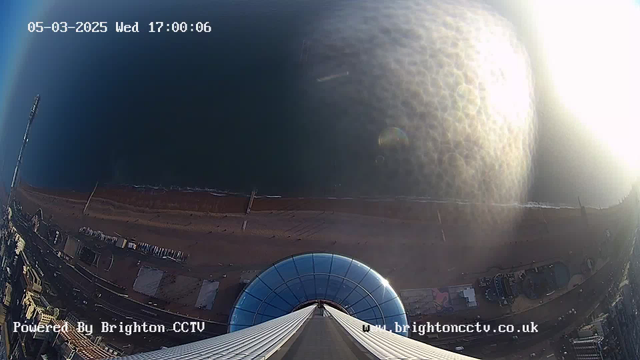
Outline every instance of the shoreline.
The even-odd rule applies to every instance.
[[[293,196],[256,193],[255,199],[287,199],[310,200],[354,200],[376,202],[389,202],[398,201],[426,203],[469,205],[526,208],[573,209],[577,209],[581,206],[560,203],[540,202],[531,201],[524,203],[485,203],[456,198],[444,198],[400,195],[394,196],[321,196]],[[171,186],[167,187],[163,186],[127,184],[98,186],[96,190],[104,194],[113,191],[128,191],[138,193],[144,193],[157,195],[162,194],[192,194],[211,195],[217,197],[251,198],[251,193],[237,192],[210,188]],[[40,193],[54,195],[65,194],[72,197],[87,196],[91,191],[79,191],[64,189],[38,187],[27,184],[20,184],[20,188],[26,189]],[[607,207],[584,206],[585,208],[597,210],[612,207],[618,204]]]
[[[561,205],[553,206],[546,204],[480,204],[470,202],[401,197],[389,198],[349,198],[328,197],[324,198],[304,197],[287,198],[274,195],[256,195],[251,208],[251,212],[266,212],[277,215],[290,216],[294,213],[307,211],[349,214],[424,223],[454,224],[501,223],[509,222],[522,224],[543,222],[554,219],[580,217],[581,208]],[[133,211],[153,212],[158,211],[173,211],[208,214],[245,214],[250,198],[247,194],[211,192],[211,189],[189,190],[168,189],[157,187],[133,186],[109,186],[97,188],[88,207],[89,213],[93,203],[97,201],[128,207]],[[47,196],[86,203],[90,193],[34,187],[23,183],[19,190]],[[587,214],[604,214],[617,209],[617,205],[605,209],[585,208]]]
[[[463,199],[451,198],[440,198],[425,196],[408,196],[404,195],[390,196],[302,196],[270,195],[257,193],[254,198],[293,199],[316,200],[349,200],[380,201],[398,201],[455,204],[466,205],[486,205],[506,207],[541,208],[564,209],[575,209],[580,207],[561,203],[536,202],[516,203],[481,203]],[[162,193],[207,193],[215,196],[226,197],[228,196],[249,198],[251,193],[236,192],[212,188],[208,188],[172,186],[167,187],[150,185],[122,184],[116,185],[107,185],[101,188],[105,190],[113,189],[117,189],[141,191],[156,191]],[[598,209],[597,207],[591,207],[588,206],[585,208]]]

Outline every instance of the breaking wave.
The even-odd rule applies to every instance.
[[[441,203],[447,203],[465,205],[488,205],[477,202],[460,199],[441,199],[429,197],[420,197],[398,196],[393,197],[375,196],[347,197],[312,197],[297,197],[297,199],[318,199],[341,200],[351,200],[356,199],[375,202],[405,201],[410,202]],[[251,193],[243,193],[204,187],[190,187],[172,186],[148,185],[126,184],[121,184],[117,186],[132,188],[139,191],[150,190],[158,191],[195,192],[207,193],[215,196],[226,197],[224,196],[250,197]],[[489,204],[496,206],[527,208],[567,209],[577,209],[580,207],[558,203],[528,202],[526,203],[507,203],[503,204],[497,203]],[[282,198],[282,196],[278,195],[256,194],[254,198]]]

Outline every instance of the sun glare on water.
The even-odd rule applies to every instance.
[[[559,96],[570,111],[619,157],[624,160],[635,174],[640,173],[640,27],[640,6],[630,0],[608,1],[540,1],[536,7],[536,18],[553,82]]]

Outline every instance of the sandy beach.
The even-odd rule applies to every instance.
[[[169,263],[164,270],[172,274],[220,280],[220,288],[212,311],[193,309],[180,305],[166,307],[217,321],[225,321],[241,286],[239,279],[243,271],[260,270],[285,257],[311,251],[331,252],[356,258],[379,272],[397,290],[471,283],[484,274],[551,260],[564,261],[574,274],[587,257],[598,257],[598,245],[608,228],[614,236],[622,220],[633,204],[629,201],[605,210],[587,209],[585,217],[579,209],[521,208],[408,201],[378,201],[359,199],[307,199],[255,198],[250,215],[244,215],[249,197],[224,197],[199,193],[126,189],[97,189],[85,215],[81,214],[89,194],[53,191],[22,186],[16,195],[26,211],[33,214],[40,207],[47,218],[73,235],[84,225],[112,236],[116,234],[154,245],[182,251],[190,255],[184,268]],[[122,257],[115,260],[112,271],[98,274],[130,290],[138,268],[132,259]],[[485,305],[486,310],[497,316],[500,311]],[[144,300],[142,294],[130,291],[132,296]]]

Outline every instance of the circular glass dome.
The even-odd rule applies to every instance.
[[[384,325],[388,329],[395,332],[396,323],[403,328],[408,322],[402,302],[386,280],[371,268],[353,259],[339,255],[324,253],[313,253],[294,256],[281,260],[258,275],[240,294],[232,311],[229,324],[229,332],[240,330],[287,314],[308,303],[322,301],[334,306],[359,319],[374,325]],[[399,334],[407,336],[407,332],[400,331]]]

